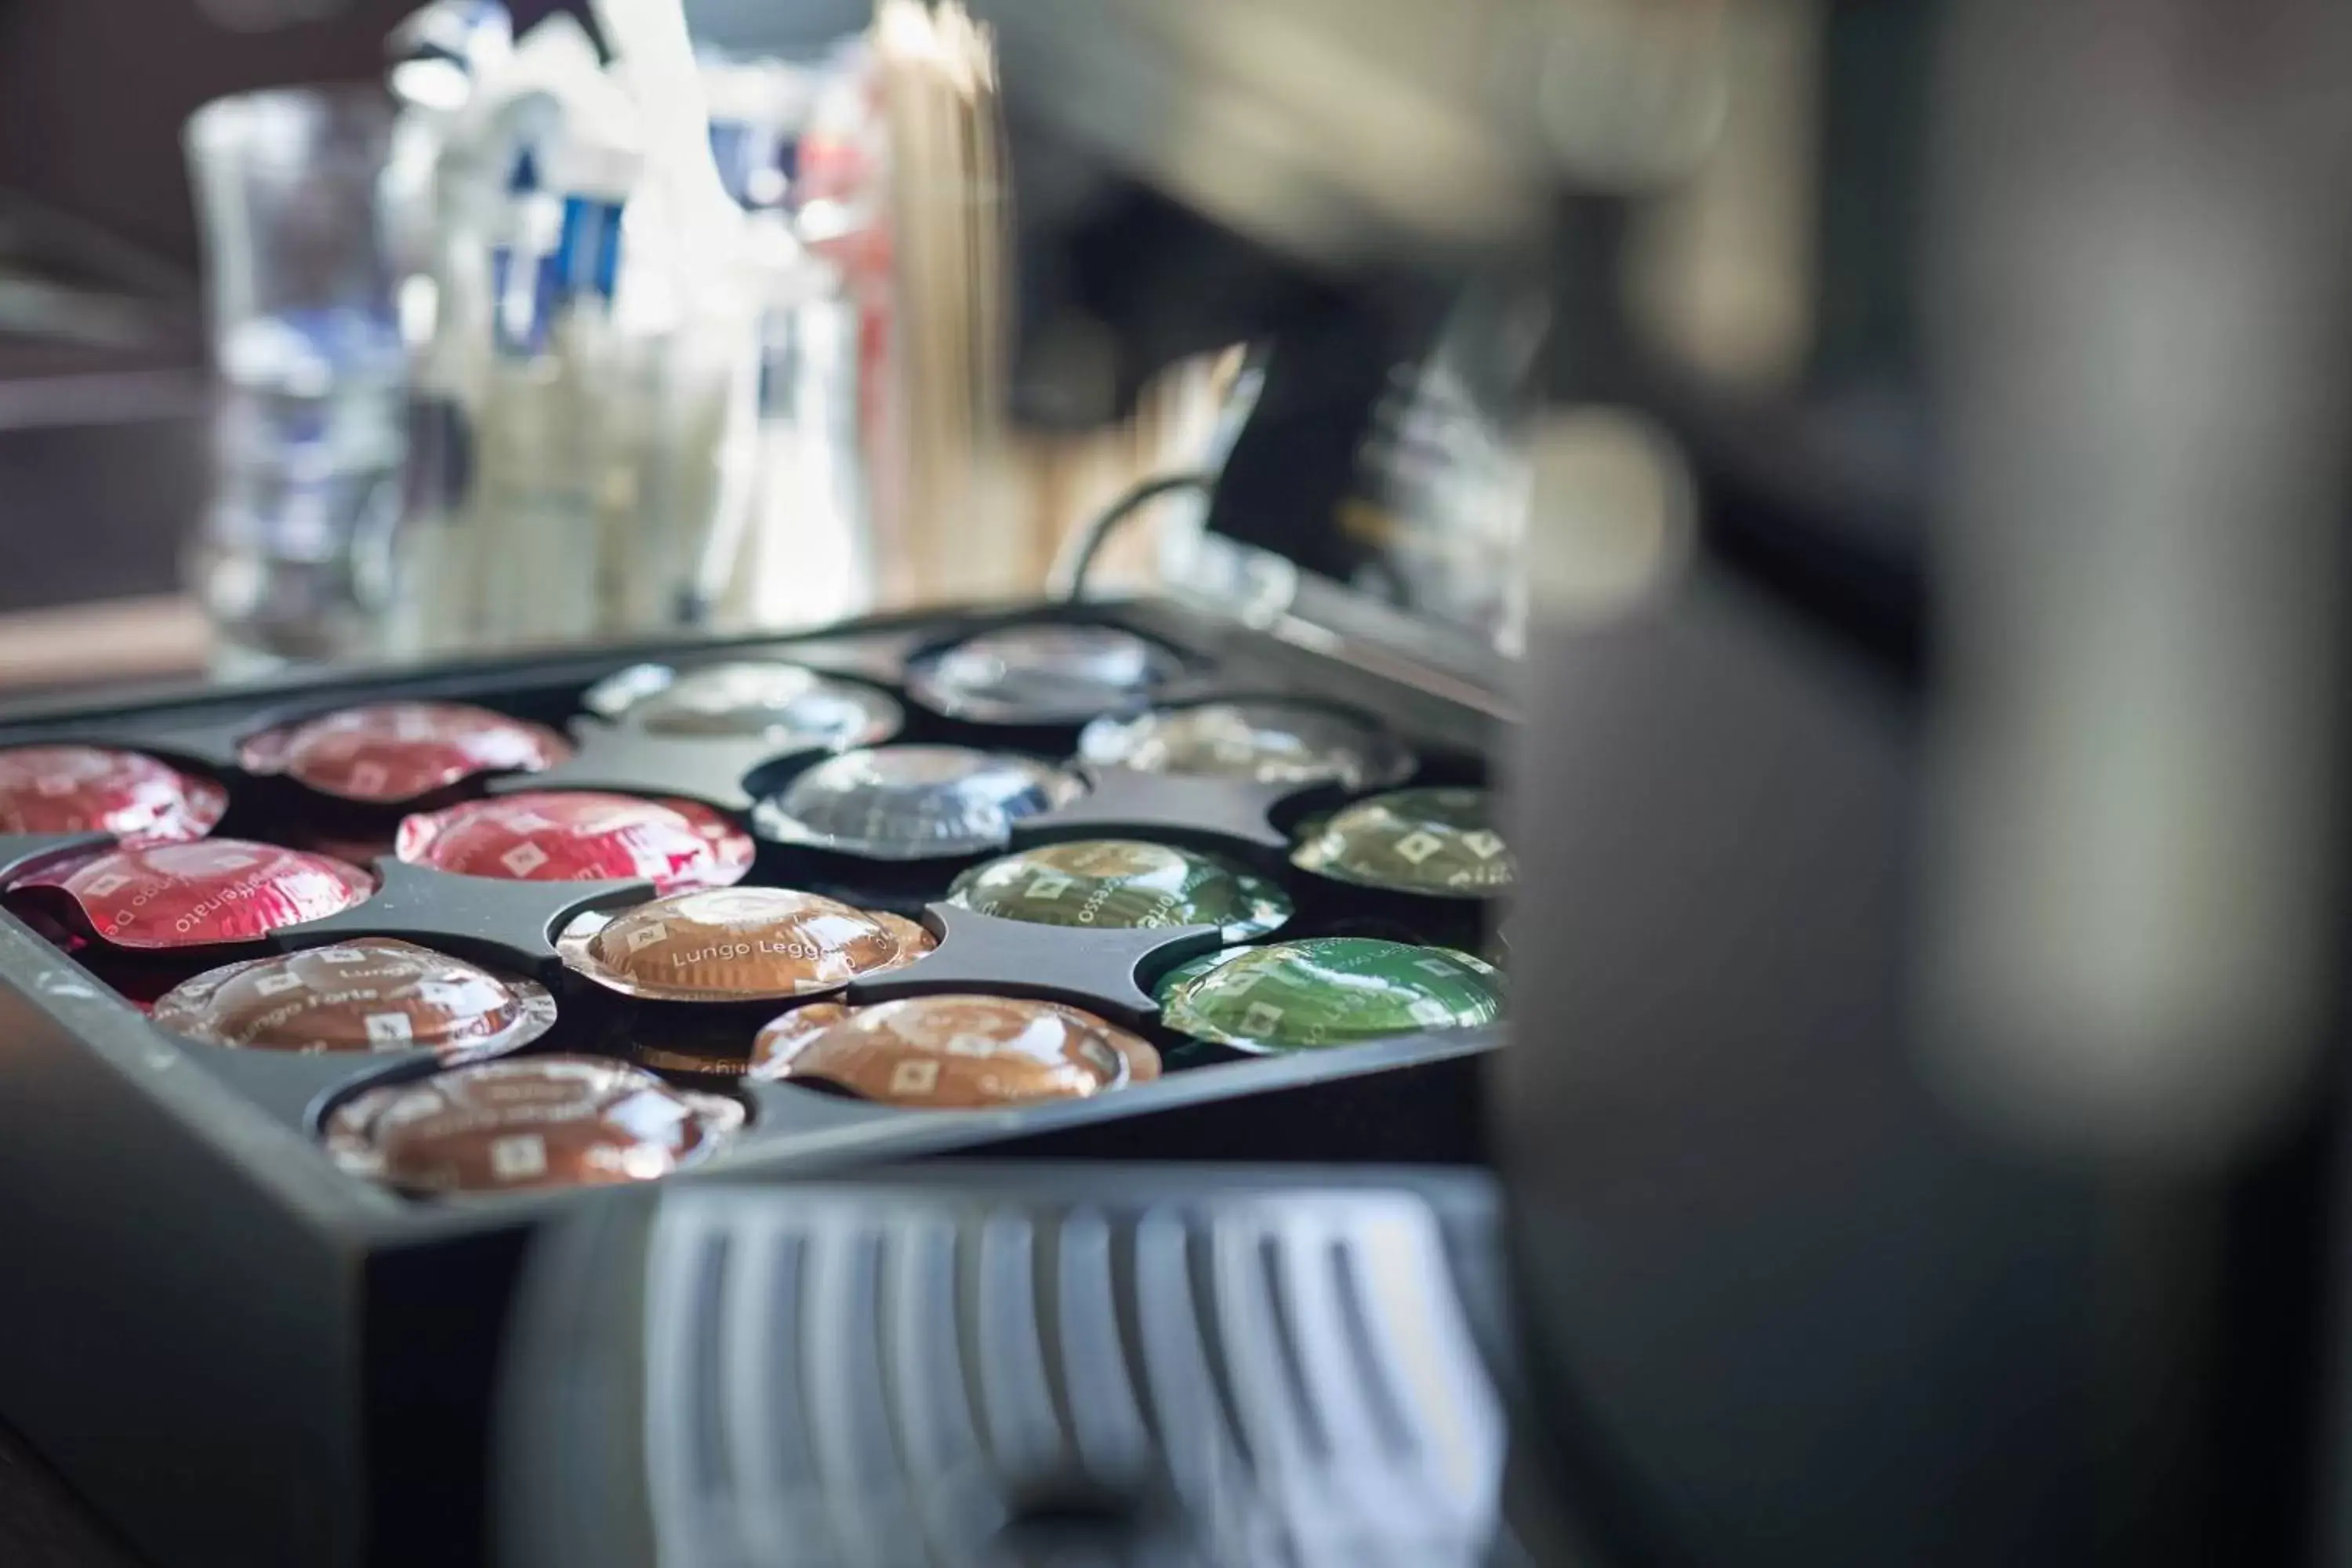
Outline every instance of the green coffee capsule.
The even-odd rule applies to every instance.
[[[1138,840],[1103,839],[1050,844],[1000,858],[965,872],[952,883],[948,901],[981,913],[1034,923],[1100,930],[1214,925],[1227,942],[1243,942],[1275,931],[1292,915],[1292,904],[1278,886],[1206,855]]]
[[[1152,995],[1163,1005],[1181,985],[1255,949],[1245,945],[1233,945],[1194,957],[1178,964],[1161,975],[1152,987]]]
[[[1502,976],[1489,965],[1465,952],[1370,939],[1339,937],[1278,943],[1219,955],[1180,967],[1162,982],[1163,1022],[1178,1033],[1246,1051],[1276,1053],[1328,1047],[1397,1035],[1482,1026],[1499,1020],[1504,1005]]]
[[[1389,792],[1349,805],[1307,830],[1291,858],[1295,866],[1341,881],[1385,890],[1465,898],[1490,898],[1508,893],[1515,880],[1514,858],[1492,824],[1490,795],[1481,788],[1424,787]]]

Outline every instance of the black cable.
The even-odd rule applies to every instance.
[[[1159,476],[1138,483],[1083,526],[1066,573],[1058,570],[1056,574],[1066,577],[1059,593],[1065,601],[1075,601],[1083,595],[1087,580],[1102,548],[1118,527],[1151,501],[1169,494],[1185,490],[1208,490],[1214,485],[1214,476],[1206,472],[1188,471]]]

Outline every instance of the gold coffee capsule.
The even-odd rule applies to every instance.
[[[823,1005],[786,1013],[761,1030],[754,1048],[752,1077],[823,1079],[868,1100],[902,1106],[962,1110],[1088,1096],[1133,1081],[1132,1047],[1148,1052],[1150,1076],[1158,1074],[1158,1056],[1143,1042],[1081,1010],[1057,1004],[980,994],[940,994],[912,997],[858,1008]]]
[[[808,1037],[865,1010],[837,1004],[821,1003],[800,1007],[776,1019],[762,1030],[750,1064],[755,1077],[763,1059],[793,1050]],[[1150,1082],[1162,1075],[1162,1061],[1157,1047],[1141,1037],[1074,1006],[1048,1001],[1024,1001],[1017,1004],[1059,1013],[1084,1027],[1100,1033],[1126,1060],[1129,1083]]]
[[[724,1097],[682,1093],[639,1068],[604,1060],[551,1056],[482,1063],[363,1092],[333,1110],[323,1131],[328,1151],[345,1170],[414,1192],[452,1194],[604,1184],[654,1179],[701,1160],[744,1122],[742,1104]]]
[[[899,943],[898,957],[881,967],[886,970],[903,968],[937,949],[939,940],[916,921],[886,910],[868,910],[868,914],[890,931]]]
[[[1158,1048],[1141,1037],[1076,1007],[1052,1002],[1040,1002],[1035,1005],[1055,1010],[1100,1033],[1117,1048],[1128,1063],[1128,1083],[1132,1084],[1155,1080],[1161,1076],[1162,1063]]]
[[[876,916],[824,897],[790,889],[740,887],[673,894],[620,910],[585,912],[568,924],[556,944],[566,966],[611,990],[646,999],[698,1002],[730,1002],[814,995],[903,962],[902,935]]]
[[[742,1053],[633,1040],[625,1047],[627,1058],[634,1066],[667,1078],[679,1078],[692,1082],[724,1083],[743,1079],[751,1066],[749,1057]]]
[[[555,1005],[547,990],[526,979],[503,977],[473,964],[395,938],[361,937],[333,945],[226,965],[185,980],[157,1000],[152,1016],[160,1026],[185,1037],[218,1046],[304,1053],[433,1050],[446,1065],[506,1054],[542,1036],[556,1019]]]

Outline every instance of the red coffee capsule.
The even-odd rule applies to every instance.
[[[323,794],[358,802],[388,805],[416,799],[481,774],[541,771],[572,755],[571,745],[556,731],[471,705],[452,702],[404,700],[366,704],[270,730],[247,739],[240,750],[240,763],[256,774],[283,773]]]
[[[152,757],[135,752],[77,744],[44,744],[0,749],[0,833],[26,834],[110,833],[128,847],[196,840],[211,831],[226,811],[227,791],[216,781],[185,774]]]
[[[404,818],[396,836],[395,853],[404,862],[459,874],[514,880],[647,879],[661,892],[729,885],[740,880],[751,865],[755,849],[751,837],[723,814],[694,802],[653,800],[599,792],[530,792],[474,802]]]
[[[373,891],[374,882],[367,872],[332,858],[232,838],[110,851],[67,868],[37,873],[17,884],[20,889],[58,889],[70,900],[97,938],[116,947],[157,950],[250,942],[276,930],[341,912],[362,903]]]
[[[682,1093],[641,1069],[607,1060],[552,1056],[482,1063],[362,1093],[333,1111],[324,1128],[327,1150],[346,1170],[417,1193],[478,1193],[614,1184],[657,1178],[704,1158],[745,1120],[741,1103],[721,1097]]]
[[[546,989],[528,980],[505,978],[469,963],[390,937],[362,937],[338,944],[225,965],[184,981],[156,1000],[152,1015],[158,1025],[185,1037],[218,1046],[311,1054],[431,1049],[446,1065],[505,1055],[543,1035],[556,1021],[555,1005]]]

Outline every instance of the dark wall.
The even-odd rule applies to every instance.
[[[136,244],[194,267],[196,243],[177,138],[188,112],[213,97],[264,86],[374,77],[381,69],[383,35],[419,0],[342,0],[329,17],[257,32],[232,32],[211,20],[194,0],[0,0],[0,188],[12,188],[98,223]],[[533,19],[558,6],[551,0],[520,0],[518,19]]]
[[[0,192],[15,191],[89,221],[194,273],[199,261],[179,135],[191,110],[216,96],[272,85],[377,77],[385,32],[420,0],[306,0],[331,16],[261,32],[233,32],[212,20],[196,0],[0,0]],[[192,327],[138,350],[116,351],[0,334],[0,611],[169,590],[179,581],[182,542],[205,509],[209,485],[202,341]],[[531,21],[554,8],[553,0],[520,0],[517,14]]]

